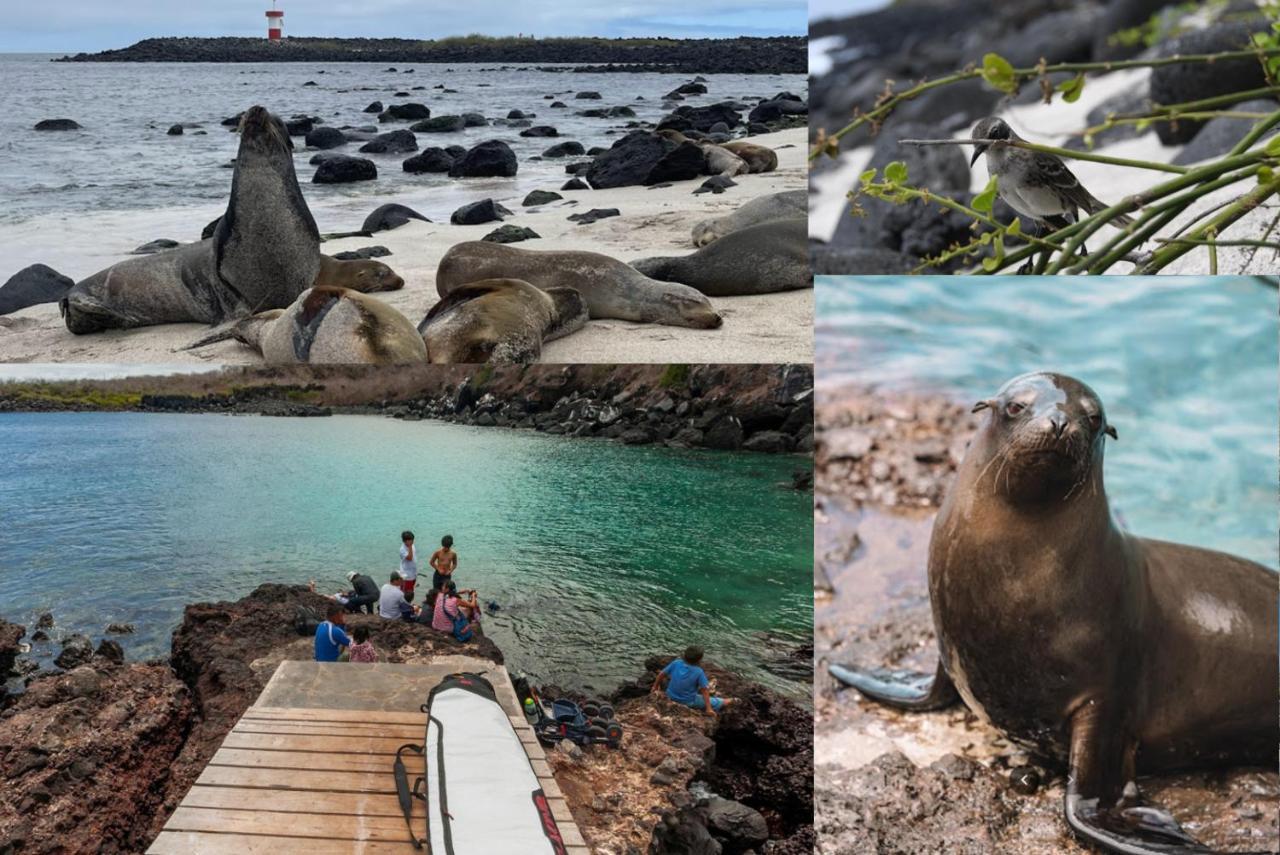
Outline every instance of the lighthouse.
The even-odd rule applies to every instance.
[[[276,8],[276,0],[273,0],[273,5],[271,9],[266,11],[265,15],[267,20],[268,34],[269,41],[273,43],[279,43],[282,35],[283,23],[284,15],[283,11]]]

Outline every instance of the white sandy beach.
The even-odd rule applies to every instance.
[[[1088,126],[1087,113],[1105,101],[1124,92],[1146,91],[1150,69],[1130,69],[1089,78],[1081,97],[1073,104],[1055,97],[1052,104],[1017,105],[998,112],[1018,134],[1033,142],[1059,146]],[[824,241],[830,238],[844,209],[845,193],[852,188],[871,157],[871,147],[864,146],[842,153],[835,167],[813,178],[818,192],[810,200],[810,234]],[[1083,185],[1109,204],[1177,177],[1171,173],[1076,160],[1068,163]],[[1280,264],[1273,251],[1225,247],[1219,249],[1218,273],[1224,275],[1276,273]],[[1162,145],[1153,130],[1139,138],[1096,147],[1093,152],[1117,157],[1169,163],[1181,149]],[[1255,186],[1250,180],[1203,197],[1160,231],[1167,237],[1202,213],[1241,195]],[[1224,240],[1260,237],[1276,214],[1274,197],[1262,207],[1244,216],[1221,236]],[[1163,269],[1162,274],[1205,275],[1210,274],[1209,251],[1199,246]],[[981,159],[972,171],[971,189],[976,192],[986,187],[989,177]],[[1094,241],[1100,246],[1115,233],[1111,227],[1104,227]],[[1108,273],[1131,273],[1134,265],[1123,262],[1115,264]],[[969,128],[952,135],[955,139],[970,137]],[[1145,253],[1157,247],[1151,243],[1142,248]],[[964,147],[966,160],[973,150]]]
[[[702,179],[655,188],[631,187],[594,191],[563,191],[564,200],[528,210],[519,205],[524,194],[504,198],[476,179],[471,198],[480,199],[488,194],[515,213],[504,222],[533,229],[542,237],[515,245],[536,250],[589,250],[627,261],[654,255],[678,255],[692,252],[691,228],[700,221],[725,215],[754,197],[806,187],[806,129],[798,128],[753,138],[754,142],[777,149],[780,167],[774,173],[738,176],[738,185],[721,194],[691,195]],[[563,363],[812,362],[813,291],[711,299],[725,321],[719,330],[700,330],[612,320],[591,320],[584,329],[545,347],[542,361]],[[193,351],[179,350],[209,331],[200,324],[180,324],[75,336],[66,331],[55,304],[37,306],[0,318],[0,362],[66,362],[242,364],[260,362],[257,354],[235,342],[227,342]],[[436,301],[435,274],[438,261],[453,244],[481,238],[502,223],[458,227],[444,222],[412,222],[396,230],[323,243],[321,251],[330,254],[376,244],[388,247],[393,254],[381,259],[407,281],[403,290],[376,295],[417,323]],[[77,281],[119,259],[72,253],[76,267],[46,262]],[[618,208],[622,214],[584,226],[567,221],[567,216],[594,208]],[[105,229],[125,231],[113,215],[100,215]],[[318,220],[322,232],[359,226]],[[369,210],[384,202],[406,202],[393,194],[370,203]],[[0,272],[3,279],[39,257]],[[197,232],[208,218],[196,220],[188,230]],[[83,217],[74,227],[83,236],[86,225]],[[558,183],[542,188],[559,192]],[[136,244],[156,236],[143,234]]]

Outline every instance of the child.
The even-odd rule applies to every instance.
[[[369,639],[369,629],[365,626],[359,626],[354,629],[354,642],[349,649],[349,662],[377,663],[377,653]]]
[[[413,532],[405,530],[402,534],[402,546],[400,550],[400,564],[401,590],[406,601],[412,602],[414,597],[414,590],[416,583],[417,570],[416,557]]]
[[[351,640],[342,627],[345,621],[345,608],[337,603],[330,603],[326,610],[326,619],[317,626],[314,638],[314,657],[316,662],[337,662],[344,648],[351,646]]]
[[[446,535],[441,539],[442,546],[432,554],[429,563],[434,572],[432,586],[435,590],[443,589],[444,583],[450,579],[457,566],[457,554],[452,551],[453,539],[451,535]]]
[[[665,679],[667,683],[666,692],[667,697],[676,702],[695,709],[704,709],[707,715],[715,717],[727,701],[721,698],[712,696],[710,682],[700,666],[704,653],[701,647],[689,646],[681,658],[674,659],[658,675],[652,688],[654,694],[660,690]]]

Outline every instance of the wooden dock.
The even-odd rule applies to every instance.
[[[547,797],[570,855],[589,855],[589,850],[571,815],[535,735],[521,712],[504,668],[479,660],[418,665],[282,662],[258,701],[243,714],[148,850],[155,855],[304,852],[313,855],[414,853],[397,799],[392,766],[397,748],[406,743],[423,744],[426,714],[401,708],[412,698],[425,703],[427,689],[445,675],[462,669],[488,673]],[[407,751],[403,756],[411,779],[423,773],[423,758]],[[413,830],[420,837],[424,831],[424,804],[414,799]],[[354,691],[329,699],[335,685],[351,684],[351,669],[360,669]],[[327,687],[319,695],[328,705],[315,706],[317,687]],[[285,698],[308,705],[274,705]],[[337,708],[345,704],[359,704],[366,708]]]

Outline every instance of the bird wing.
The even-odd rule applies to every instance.
[[[1064,201],[1091,214],[1095,214],[1111,206],[1094,197],[1082,184],[1061,158],[1044,152],[1032,152],[1035,173],[1042,179],[1042,183],[1056,190]],[[1126,225],[1132,222],[1131,218],[1122,215],[1113,218],[1112,223]]]

